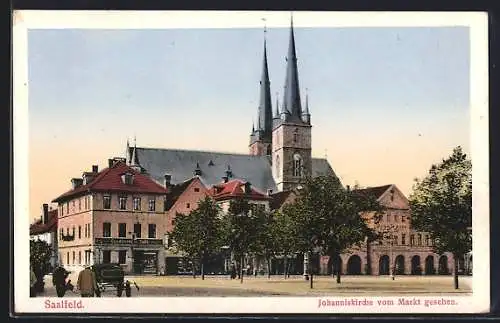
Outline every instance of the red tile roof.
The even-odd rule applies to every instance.
[[[378,199],[392,186],[390,183],[389,185],[385,185],[381,186],[364,188],[365,189],[359,189],[353,190],[354,192],[367,196],[377,199]]]
[[[52,232],[56,232],[57,230],[58,217],[57,214],[58,214],[57,209],[53,209],[55,210],[49,210],[48,215],[48,219],[47,223],[42,223],[42,219],[37,220],[36,222],[30,225],[30,235],[43,234],[43,233]]]
[[[216,200],[232,199],[238,197],[245,197],[251,200],[266,200],[272,198],[256,189],[251,186],[251,184],[245,181],[236,179],[224,183],[213,185],[209,192],[212,197]],[[248,183],[250,186],[250,194],[245,193],[245,185]]]
[[[103,170],[95,175],[94,179],[89,183],[85,185],[82,185],[63,194],[56,198],[51,202],[60,202],[85,193],[86,192],[122,192],[139,193],[162,194],[167,194],[168,190],[156,182],[146,175],[136,171],[119,160],[112,166]],[[122,179],[122,175],[127,173],[134,175],[134,181],[130,184],[125,184]]]

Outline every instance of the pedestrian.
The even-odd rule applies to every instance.
[[[231,268],[231,279],[235,279],[236,277],[236,267],[234,263],[232,263]]]
[[[90,267],[86,267],[84,270],[80,271],[77,282],[77,286],[80,291],[82,297],[94,297],[94,295],[100,298],[100,291],[97,285],[96,277],[94,271]]]
[[[37,278],[35,274],[31,265],[30,266],[30,297],[36,297],[36,288]]]
[[[58,266],[54,271],[52,276],[52,280],[53,284],[56,289],[57,295],[58,297],[62,297],[64,296],[67,289],[67,287],[66,280],[69,275],[69,273],[64,267],[60,266]]]

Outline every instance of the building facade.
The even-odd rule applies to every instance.
[[[165,230],[166,216],[165,203],[168,189],[151,180],[141,169],[135,166],[127,166],[122,159],[110,159],[107,168],[99,172],[97,166],[93,166],[92,171],[83,173],[82,178],[72,178],[72,189],[52,201],[58,203],[59,223],[59,255],[61,262],[68,270],[78,271],[89,265],[97,263],[119,263],[127,273],[157,273],[164,268],[164,244],[163,237]]]

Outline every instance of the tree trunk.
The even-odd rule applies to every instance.
[[[459,257],[455,255],[454,256],[454,288],[457,289],[459,288],[458,272],[459,262]]]
[[[270,257],[268,257],[266,258],[268,273],[268,279],[272,278],[271,277],[271,261]]]
[[[193,277],[194,280],[196,277],[196,266],[194,260],[192,263]]]
[[[204,270],[204,259],[201,264],[201,277],[203,281],[205,277]]]
[[[240,283],[243,283],[243,272],[244,258],[245,257],[241,256],[240,261]]]
[[[286,280],[287,276],[288,270],[287,266],[288,264],[288,259],[286,255],[284,257],[284,277]]]
[[[313,271],[311,258],[309,258],[309,268],[310,284],[310,289],[313,289]]]

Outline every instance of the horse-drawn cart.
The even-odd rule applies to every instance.
[[[124,290],[127,297],[131,297],[131,283],[135,285],[136,289],[139,290],[138,285],[134,282],[130,282],[129,280],[125,280],[125,276],[124,272],[122,268],[119,264],[113,263],[106,264],[96,264],[91,267],[95,274],[98,288],[98,297],[103,292],[107,290],[116,290],[118,298],[121,297]]]

